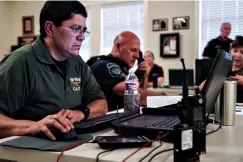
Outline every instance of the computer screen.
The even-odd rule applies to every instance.
[[[212,65],[213,65],[214,59],[196,59],[195,62],[195,85],[198,86],[206,79],[208,75]]]
[[[220,92],[224,84],[224,82],[227,78],[227,77],[232,70],[232,68],[233,56],[230,54],[222,50],[217,54],[217,55],[214,61],[210,70],[204,86],[201,91],[201,93],[205,95],[206,99],[206,114],[208,114],[212,113],[215,103]]]
[[[169,69],[169,86],[183,86],[184,73],[183,69]],[[193,69],[187,69],[186,72],[187,78],[187,82],[188,86],[194,86],[194,76]]]

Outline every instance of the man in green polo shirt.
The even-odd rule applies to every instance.
[[[85,8],[79,1],[46,1],[42,9],[40,15],[40,35],[34,43],[25,46],[11,53],[9,57],[1,63],[0,68],[0,137],[6,137],[16,135],[32,135],[43,132],[51,139],[55,140],[55,138],[48,128],[55,127],[64,133],[73,128],[73,123],[87,118],[91,118],[103,115],[107,112],[107,104],[104,95],[88,67],[84,62],[79,55],[79,51],[85,38],[89,33],[86,27],[86,23],[87,13]]]

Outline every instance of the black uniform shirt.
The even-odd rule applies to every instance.
[[[203,55],[204,56],[206,56],[210,58],[215,58],[217,54],[219,49],[222,49],[226,51],[227,52],[229,52],[230,48],[230,44],[234,41],[228,38],[227,40],[223,41],[221,37],[222,36],[220,36],[216,38],[211,40],[211,42],[210,40],[204,50]]]
[[[104,57],[93,62],[91,66],[90,67],[97,81],[100,85],[102,90],[105,94],[108,103],[109,111],[116,110],[118,104],[119,108],[123,108],[123,96],[120,96],[113,92],[113,90],[114,86],[124,81],[125,81],[126,76],[128,75],[128,71],[129,67],[124,63],[117,58],[113,57],[110,53],[110,55]]]
[[[99,85],[93,76],[89,68],[85,63],[80,56],[72,56],[67,59],[65,67],[61,62],[59,66],[56,65],[42,39],[39,36],[36,41],[32,44],[27,45],[11,53],[7,59],[3,61],[0,67],[0,113],[9,117],[17,119],[22,119],[38,121],[48,115],[56,113],[62,109],[80,109],[93,101],[100,99],[104,99],[105,97]],[[62,72],[64,67],[65,69],[65,74]]]

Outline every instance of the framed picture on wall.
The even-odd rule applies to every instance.
[[[22,21],[23,25],[23,35],[34,35],[34,16],[24,16],[22,19],[23,23]]]
[[[153,20],[152,26],[152,30],[155,31],[167,31],[168,29],[168,19],[166,18],[162,18],[164,19],[157,19]]]
[[[180,42],[179,33],[171,33],[167,34],[161,34],[160,37],[160,56],[163,57],[172,58],[181,56],[180,55]]]
[[[190,20],[189,16],[183,16],[181,17],[174,17],[173,20],[173,30],[188,29],[189,29],[189,26]]]
[[[23,46],[27,44],[29,44],[35,41],[37,37],[38,36],[22,36],[18,37],[18,44],[19,46]]]

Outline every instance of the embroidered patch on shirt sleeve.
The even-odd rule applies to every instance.
[[[113,77],[120,78],[124,75],[123,74],[122,70],[120,66],[114,63],[109,63],[107,64],[107,68],[109,72],[109,74]]]

